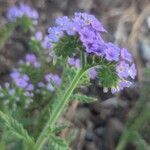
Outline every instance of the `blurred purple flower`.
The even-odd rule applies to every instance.
[[[77,58],[77,59],[73,57],[69,57],[68,60],[68,64],[77,68],[80,68],[80,59]]]
[[[45,80],[48,82],[53,83],[57,86],[60,86],[62,82],[61,78],[56,74],[48,73],[50,74],[46,74],[45,76]]]
[[[127,61],[132,62],[132,56],[128,51],[127,49],[123,48],[121,50],[121,57],[122,59]]]
[[[97,72],[95,68],[93,68],[89,70],[88,73],[88,74],[91,79],[95,79],[97,75]]]
[[[61,28],[62,27],[50,27],[48,30],[49,35],[48,36],[51,42],[58,42],[58,40],[61,39],[59,38],[63,36],[63,32]]]
[[[43,39],[43,35],[41,31],[37,31],[35,34],[35,38],[37,41],[41,41]]]
[[[28,86],[26,88],[27,91],[33,91],[34,90],[34,86],[32,84],[28,84]]]
[[[106,47],[107,47],[105,51],[106,59],[109,61],[118,61],[119,59],[120,51],[119,47],[118,47],[112,43],[107,43]]]
[[[22,3],[18,6],[13,6],[8,9],[7,13],[7,17],[9,21],[14,21],[18,18],[23,17],[21,16],[26,16],[32,19],[33,21],[38,19],[39,17],[39,16],[38,12],[27,5],[23,3]]]

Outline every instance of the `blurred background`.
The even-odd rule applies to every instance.
[[[68,133],[72,132],[76,133],[75,139],[71,146],[73,150],[114,150],[123,131],[124,131],[126,122],[129,118],[129,114],[136,104],[139,99],[144,99],[146,105],[150,99],[150,75],[149,71],[150,61],[150,0],[23,0],[0,0],[0,28],[7,22],[6,17],[6,12],[8,8],[20,2],[24,2],[37,10],[40,15],[39,22],[35,29],[46,33],[48,28],[54,24],[56,18],[63,15],[72,16],[76,12],[86,12],[95,15],[104,25],[108,32],[105,38],[107,41],[111,41],[119,45],[128,49],[134,56],[138,71],[138,75],[136,80],[132,87],[121,92],[116,95],[113,95],[109,93],[104,93],[101,87],[97,86],[96,81],[91,84],[93,85],[82,90],[88,95],[97,95],[98,101],[92,104],[81,105],[77,102],[71,104],[69,108],[60,121],[67,120],[71,122],[72,126],[68,129],[64,130],[61,134],[62,137],[66,137]],[[15,32],[0,51],[0,83],[7,81],[9,72],[16,64],[19,59],[21,59],[28,50],[26,41],[29,37],[27,35],[23,35],[16,31]],[[150,144],[150,118],[139,131],[143,139]],[[126,147],[127,150],[136,150],[136,144],[130,141]],[[140,150],[145,150],[141,148]]]

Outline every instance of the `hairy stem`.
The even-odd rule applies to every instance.
[[[73,92],[73,91],[76,87],[80,79],[83,76],[84,72],[88,69],[80,69],[77,73],[72,82],[66,91],[64,95],[60,100],[58,103],[59,104],[55,107],[53,112],[52,113],[50,118],[45,126],[38,139],[37,140],[37,141],[34,148],[36,150],[40,150],[47,139],[48,135],[49,136],[51,129],[55,124],[58,119],[63,112],[65,107],[68,102],[70,97]]]

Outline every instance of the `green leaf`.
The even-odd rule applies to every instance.
[[[49,149],[56,150],[69,150],[69,147],[66,141],[63,139],[54,135],[51,135],[49,138],[48,142],[49,146]]]
[[[19,18],[16,20],[16,24],[21,27],[22,27],[23,31],[26,32],[30,29],[32,28],[33,24],[32,20],[28,17],[26,16],[22,16],[24,17]]]
[[[33,138],[31,138],[27,132],[28,131],[24,129],[22,125],[23,124],[21,124],[16,120],[10,116],[8,115],[7,115],[1,111],[0,112],[0,118],[3,120],[0,120],[1,121],[3,121],[3,125],[5,125],[5,128],[8,129],[9,132],[13,135],[20,139],[21,139],[25,142],[30,145],[32,145],[34,142]]]
[[[42,48],[41,47],[40,43],[37,41],[33,39],[31,39],[29,43],[29,47],[31,50],[32,51],[38,53],[40,52]]]
[[[80,94],[73,94],[70,99],[77,100],[78,100],[82,103],[91,103],[97,101],[97,99],[92,97]]]
[[[112,63],[104,63],[101,67],[98,74],[98,79],[99,77],[100,83],[101,83],[103,87],[105,87],[109,88],[113,86],[116,86],[118,78],[117,74],[116,73],[115,68],[116,64]]]
[[[73,54],[76,50],[79,45],[78,38],[74,36],[70,36],[64,35],[64,37],[60,39],[58,43],[55,45],[54,50],[55,52],[58,57],[61,56],[64,58],[66,58],[68,56],[74,55]]]
[[[0,49],[4,46],[7,41],[12,34],[16,25],[16,23],[14,22],[10,23],[8,23],[3,27],[0,29]]]

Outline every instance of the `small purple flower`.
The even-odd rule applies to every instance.
[[[102,25],[93,15],[89,15],[85,13],[84,12],[82,16],[85,21],[86,24],[87,22],[87,26],[89,24],[96,30],[102,32],[106,32],[106,31]]]
[[[95,68],[93,68],[89,70],[88,73],[88,74],[91,79],[95,79],[97,75],[97,72]]]
[[[7,17],[9,21],[14,21],[17,19],[15,18],[22,17],[23,14],[22,13],[18,7],[14,6],[9,8],[7,13]]]
[[[57,24],[62,27],[66,27],[68,24],[69,23],[72,21],[66,16],[62,16],[64,17],[60,17],[56,19],[56,24]]]
[[[122,90],[125,88],[130,87],[132,84],[133,83],[129,81],[122,79],[124,80],[121,80],[119,81],[117,86],[111,88],[111,90],[112,94],[113,94]]]
[[[19,77],[20,75],[20,73],[16,70],[14,71],[10,74],[10,77],[14,79]]]
[[[69,57],[68,60],[68,64],[77,68],[80,68],[80,59],[76,59],[73,57]]]
[[[92,47],[92,52],[98,56],[104,57],[105,53],[106,47],[105,43],[100,42],[102,43],[97,43],[97,47],[93,48],[95,47]],[[96,42],[95,45],[92,46],[96,46]]]
[[[37,56],[36,58],[35,54],[27,54],[25,58],[26,61],[30,63],[35,63],[37,60]]]
[[[41,31],[37,31],[35,34],[35,38],[37,41],[41,41],[43,39],[43,35]]]
[[[39,15],[37,11],[31,8],[27,5],[23,3],[22,3],[18,6],[14,6],[9,8],[7,13],[7,17],[9,21],[16,21],[16,19],[22,17],[22,16],[26,16],[30,18],[34,21],[38,19],[39,17]]]
[[[126,80],[122,80],[119,82],[119,86],[122,91],[123,89],[131,86],[132,84],[132,82]]]
[[[105,51],[106,59],[109,61],[118,61],[119,59],[120,51],[119,47],[118,47],[112,43],[108,43],[107,45],[106,43],[106,47],[107,47]]]
[[[127,78],[129,74],[128,72],[129,68],[129,64],[128,64],[123,61],[121,62],[119,63],[121,64],[117,65],[116,70],[117,72],[119,77],[122,78]]]
[[[63,36],[63,32],[61,28],[62,27],[50,27],[48,30],[49,35],[48,36],[50,40],[50,41],[55,43],[59,41],[57,40],[61,39],[59,38]]]
[[[129,62],[132,62],[132,56],[128,51],[127,49],[123,48],[121,50],[121,57],[124,61],[125,60]]]
[[[51,76],[51,80],[55,83],[53,84],[56,84],[56,86],[60,86],[62,82],[61,78],[56,74],[52,74]]]
[[[117,87],[111,87],[111,90],[112,94],[119,92],[121,90],[119,86],[115,86]]]
[[[134,79],[135,79],[135,77],[137,73],[136,69],[135,64],[132,64],[131,67],[130,67],[128,72],[131,78]]]
[[[41,63],[40,62],[36,62],[32,65],[36,68],[40,68],[41,67]]]
[[[22,74],[22,78],[26,81],[29,81],[29,76],[25,74],[23,76]]]
[[[95,39],[94,39],[96,35],[94,31],[95,30],[91,30],[93,29],[89,27],[85,27],[79,31],[80,36],[80,40],[84,43],[85,43],[89,42],[87,43],[91,42],[89,43],[94,42]]]
[[[29,16],[30,17],[33,19],[37,20],[39,17],[39,15],[37,11],[36,10],[32,10]]]
[[[39,17],[39,16],[38,12],[27,5],[23,3],[21,3],[19,7],[20,11],[24,14],[22,15],[25,15],[30,18],[33,19],[37,20]]]
[[[46,85],[47,90],[51,92],[52,92],[56,89],[51,85],[53,84],[49,83]]]
[[[23,80],[25,79],[19,78],[15,80],[16,85],[19,87],[24,88],[22,89],[26,88],[27,84],[28,85],[27,81]]]
[[[56,74],[48,73],[50,74],[46,74],[45,76],[45,80],[50,83],[54,83],[56,86],[60,86],[62,82],[61,78]]]
[[[36,54],[27,54],[25,57],[25,61],[28,65],[28,63],[31,64],[36,68],[40,68],[41,67],[41,63],[39,62],[38,61],[36,56],[34,55]]]
[[[44,77],[47,82],[50,82],[51,80],[51,74],[49,73],[50,74],[46,74],[45,77]]]
[[[87,14],[88,13],[75,13],[75,19],[74,20],[79,22],[80,24],[80,25],[84,26],[91,25],[93,28],[94,29],[97,31],[102,32],[106,32],[106,31],[102,25],[95,17],[95,16]]]
[[[72,66],[76,65],[75,64],[75,59],[72,57],[71,59],[69,56],[68,60],[68,64]]]
[[[15,70],[15,71],[10,74],[12,75],[10,75],[13,81],[16,85],[17,86],[20,88],[24,89],[26,91],[33,91],[34,90],[34,86],[30,83],[29,82],[30,79],[28,75],[26,74],[21,74],[19,71]]]
[[[45,49],[51,49],[53,47],[52,43],[51,43],[49,38],[47,37],[49,36],[45,36],[43,41],[42,42],[42,47]]]
[[[27,91],[33,91],[34,90],[34,86],[32,84],[28,84],[28,86],[26,88]]]
[[[75,34],[77,30],[78,26],[76,26],[76,24],[72,22],[69,22],[66,27],[65,32],[66,30],[67,34],[72,36],[75,35]]]

